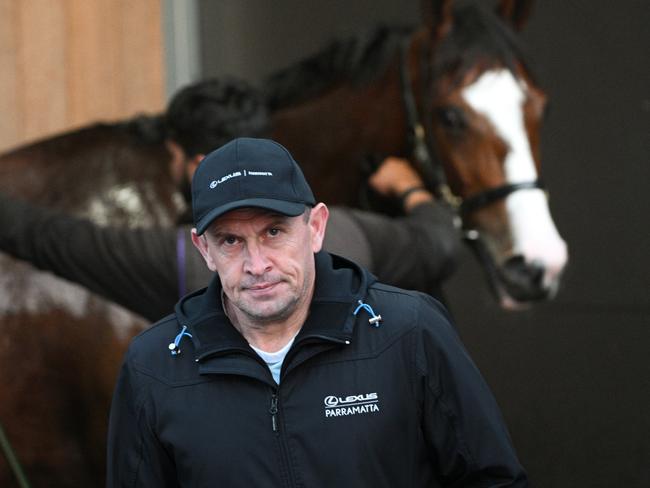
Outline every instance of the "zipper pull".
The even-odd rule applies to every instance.
[[[278,430],[277,422],[278,402],[278,398],[276,394],[273,394],[271,398],[271,405],[269,411],[270,415],[271,413],[272,429],[275,432],[279,431]]]

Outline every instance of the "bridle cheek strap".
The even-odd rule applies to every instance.
[[[425,185],[434,192],[435,196],[446,201],[451,193],[448,189],[442,165],[434,160],[435,154],[427,140],[427,135],[418,112],[408,65],[408,53],[411,41],[410,37],[406,37],[401,43],[399,52],[400,60],[400,75],[401,95],[405,112],[408,136],[408,149],[410,157],[420,171],[425,180]],[[452,204],[454,202],[446,202]]]

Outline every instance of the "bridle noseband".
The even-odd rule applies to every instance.
[[[435,196],[457,211],[461,219],[475,211],[490,204],[503,199],[512,193],[523,189],[544,189],[543,183],[539,179],[531,181],[502,185],[494,188],[490,188],[464,199],[454,194],[447,183],[443,165],[433,146],[431,130],[426,131],[419,115],[408,67],[408,52],[411,41],[410,37],[405,37],[400,46],[400,71],[401,93],[405,109],[409,143],[409,154],[425,180],[425,185],[432,190]],[[421,67],[423,82],[424,119],[429,125],[432,118],[430,107],[432,106],[432,76],[429,61],[431,57],[429,50],[422,50]]]
[[[503,199],[510,194],[519,190],[528,189],[545,189],[540,180],[531,181],[511,184],[507,184],[486,190],[463,200],[460,205],[459,211],[461,215],[467,215],[483,207],[495,202]]]

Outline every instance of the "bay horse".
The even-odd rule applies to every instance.
[[[484,258],[502,303],[510,306],[552,296],[566,259],[566,248],[552,222],[539,180],[539,133],[545,98],[527,67],[510,26],[523,23],[526,2],[501,2],[497,15],[479,9],[454,7],[448,2],[430,2],[423,26],[417,29],[382,29],[372,38],[340,43],[269,80],[268,95],[273,112],[271,136],[289,147],[303,167],[319,198],[329,203],[344,203],[386,209],[390,206],[359,190],[364,177],[361,163],[390,154],[410,157],[440,199],[458,207],[464,229]],[[101,486],[104,472],[104,445],[108,408],[116,373],[130,336],[148,325],[141,319],[76,286],[1,256],[0,337],[0,420],[30,481],[37,487]],[[106,223],[129,225],[171,225],[180,211],[170,176],[158,117],[142,118],[127,123],[94,125],[12,151],[0,157],[0,188],[7,193]],[[15,487],[13,475],[0,458],[0,486]]]
[[[417,29],[380,29],[373,37],[340,42],[288,69],[272,76],[266,85],[273,116],[272,137],[285,145],[305,167],[306,176],[317,189],[317,198],[326,202],[356,206],[370,199],[358,193],[365,179],[359,162],[391,155],[403,156],[413,161],[429,188],[442,200],[458,208],[466,238],[481,259],[493,290],[504,308],[520,308],[522,304],[555,296],[567,257],[567,248],[552,219],[540,177],[540,130],[547,96],[536,83],[514,33],[523,27],[531,7],[531,1],[500,1],[495,13],[476,2],[460,4],[449,1],[426,2],[425,25]]]

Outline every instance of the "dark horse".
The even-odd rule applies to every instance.
[[[555,230],[539,180],[539,132],[545,99],[524,62],[510,26],[523,24],[528,2],[503,2],[499,6],[498,15],[472,7],[451,9],[450,2],[432,2],[423,26],[417,29],[383,29],[368,39],[340,43],[269,80],[269,98],[273,111],[272,137],[286,144],[302,164],[319,198],[329,203],[384,205],[361,190],[363,163],[390,153],[409,157],[438,196],[458,206],[465,232],[478,244],[502,304],[511,305],[551,296],[566,260],[566,247]],[[144,321],[78,287],[2,256],[0,314],[0,419],[33,486],[64,487],[101,485],[104,468],[104,445],[108,407],[117,368],[130,336],[147,325]],[[100,124],[20,148],[0,157],[0,189],[29,200],[105,222],[128,225],[171,225],[179,211],[166,162],[168,158],[155,118],[144,118],[122,124]],[[14,487],[14,477],[0,456],[0,487]]]
[[[0,254],[0,420],[29,481],[36,487],[92,487],[101,486],[105,468],[104,448],[108,410],[116,373],[129,339],[149,324],[144,320],[94,295],[82,288]],[[90,218],[98,222],[128,225],[172,225],[178,211],[173,199],[174,190],[165,160],[169,157],[158,135],[157,119],[141,118],[125,124],[99,124],[46,140],[6,153],[0,157],[0,189],[9,194]],[[16,486],[4,455],[0,451],[0,487]]]

